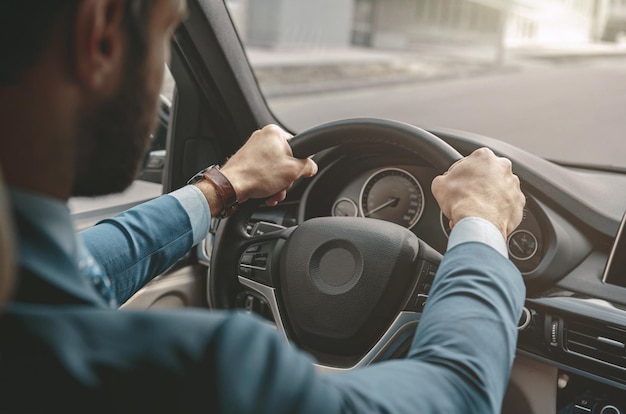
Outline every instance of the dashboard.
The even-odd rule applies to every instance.
[[[625,412],[626,392],[626,286],[605,282],[603,276],[626,205],[626,173],[560,166],[494,140],[461,136],[440,132],[436,133],[464,155],[486,144],[496,152],[512,160],[527,201],[522,222],[507,240],[509,257],[523,275],[527,289],[527,300],[519,324],[518,359],[529,358],[555,370],[554,386],[544,390],[533,390],[534,397],[541,399],[540,393],[556,395],[558,407],[566,412]],[[312,218],[329,216],[368,217],[393,222],[409,229],[422,240],[441,253],[445,252],[450,228],[430,190],[430,184],[437,173],[427,160],[405,154],[396,149],[380,145],[346,149],[332,149],[316,156],[320,169],[316,177],[297,184],[286,202],[277,209],[259,208],[252,219],[290,227]],[[419,295],[427,296],[427,289]]]
[[[417,162],[413,159],[403,163],[397,163],[399,154],[383,157],[378,153],[370,156],[358,156],[352,159],[348,163],[338,162],[321,171],[307,194],[305,219],[324,215],[356,217],[367,217],[392,222],[410,229],[420,238],[443,254],[445,251],[450,230],[449,221],[441,211],[430,190],[431,181],[439,174],[425,162]],[[550,233],[546,225],[547,217],[530,192],[525,191],[527,200],[521,225],[508,237],[507,244],[510,258],[523,274],[531,274],[538,268],[546,254],[546,246],[550,245]],[[332,191],[328,191],[331,184]]]
[[[442,254],[445,249],[445,244],[450,233],[449,219],[438,209],[436,201],[430,192],[430,183],[437,174],[431,168],[412,165],[390,165],[372,169],[365,165],[363,172],[348,182],[335,198],[330,213],[334,216],[368,217],[393,222],[413,230],[422,239],[437,247]],[[544,255],[545,238],[537,217],[545,218],[537,204],[527,193],[527,205],[524,209],[522,224],[507,238],[507,246],[510,258],[523,273],[530,273],[538,267]],[[438,222],[440,229],[435,229]],[[354,165],[350,168],[360,169]]]

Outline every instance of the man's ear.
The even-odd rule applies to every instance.
[[[123,23],[125,0],[81,0],[78,4],[74,25],[71,51],[75,74],[79,82],[85,87],[91,90],[106,89],[116,80],[123,69],[123,58],[126,45]]]

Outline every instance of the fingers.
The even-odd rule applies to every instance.
[[[293,137],[290,133],[276,125],[270,124],[254,132],[248,140],[229,160],[222,168],[222,172],[227,176],[233,185],[241,202],[251,198],[266,199],[273,204],[283,200],[282,190],[290,187],[294,181],[302,177],[311,177],[317,173],[318,167],[315,162],[309,159],[299,159],[294,157],[288,141]]]
[[[440,199],[441,191],[443,184],[444,177],[447,172],[442,175],[435,177],[431,183],[431,191],[434,197],[439,200]],[[444,206],[445,205],[441,205],[442,210],[443,210]],[[446,215],[446,211],[442,211],[444,212]]]
[[[308,158],[304,160],[300,160],[303,166],[301,171],[298,177],[311,177],[315,175],[318,171],[318,167],[316,163],[312,160]],[[265,203],[269,206],[275,206],[286,198],[287,190],[293,185],[293,181],[287,188],[282,190],[276,194],[266,199]]]
[[[274,124],[268,124],[259,131],[256,131],[264,135],[280,137],[286,141],[290,140],[294,136],[282,128]]]
[[[482,147],[477,149],[471,154],[474,154],[474,156],[481,157],[494,157],[495,153],[490,149],[486,147]]]
[[[268,206],[275,206],[286,198],[287,190],[285,189],[267,199],[265,202]]]
[[[308,158],[304,160],[304,165],[300,175],[303,177],[312,177],[317,174],[318,170],[318,166],[312,159]]]
[[[287,141],[291,140],[294,136],[291,134],[283,130],[283,135]]]
[[[467,157],[462,157],[462,158],[453,163],[453,164],[448,168],[449,169],[442,174],[445,175],[449,173],[452,169],[465,160],[466,160]]]

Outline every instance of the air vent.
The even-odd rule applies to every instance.
[[[564,343],[566,351],[621,368],[626,370],[626,329],[613,326],[603,325],[599,323],[566,320],[565,341]]]

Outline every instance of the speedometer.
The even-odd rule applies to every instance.
[[[375,172],[366,181],[361,190],[359,208],[362,216],[385,220],[410,228],[414,226],[421,217],[424,207],[424,195],[422,187],[416,178],[405,170],[394,168],[387,168]]]

